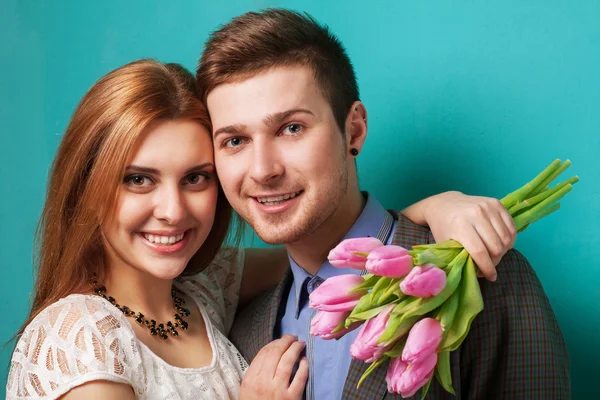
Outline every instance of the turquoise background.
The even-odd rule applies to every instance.
[[[180,62],[193,69],[209,32],[235,15],[269,6],[283,6],[307,11],[330,26],[346,46],[357,70],[362,98],[369,112],[369,139],[359,161],[362,186],[376,195],[385,206],[398,208],[432,193],[450,189],[499,197],[526,182],[555,158],[570,158],[574,164],[568,172],[582,178],[559,211],[521,234],[516,245],[528,258],[539,275],[561,325],[572,359],[574,398],[593,398],[600,394],[596,367],[600,357],[600,235],[599,231],[600,133],[600,2],[591,0],[567,1],[542,0],[538,1],[291,1],[163,2],[106,0],[101,2],[3,0],[0,10],[0,135],[0,175],[3,180],[0,202],[0,308],[1,312],[0,341],[8,340],[26,316],[32,281],[32,241],[34,228],[43,204],[47,172],[62,134],[79,99],[98,77],[125,63],[143,57]],[[0,381],[3,391],[11,347],[0,353]]]

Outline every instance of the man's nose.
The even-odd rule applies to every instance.
[[[267,184],[271,183],[283,174],[284,168],[277,150],[274,146],[268,143],[254,142],[253,151],[252,164],[250,170],[250,176],[256,183],[263,184]]]

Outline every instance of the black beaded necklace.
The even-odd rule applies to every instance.
[[[107,291],[105,285],[98,286],[96,275],[94,274],[92,283],[94,288],[94,293],[99,296],[107,300],[124,314],[125,316],[133,318],[140,326],[147,327],[150,335],[159,337],[164,340],[169,338],[168,334],[175,338],[179,336],[177,329],[188,330],[188,324],[184,318],[190,316],[190,310],[181,306],[186,303],[182,298],[178,297],[174,288],[171,293],[174,303],[174,307],[177,311],[174,315],[175,322],[168,321],[166,324],[158,323],[152,319],[148,320],[141,312],[135,312],[128,307],[119,305],[112,296],[107,296]]]

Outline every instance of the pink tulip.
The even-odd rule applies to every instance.
[[[371,251],[367,258],[366,267],[369,273],[390,278],[401,278],[408,274],[413,266],[413,259],[408,250],[402,247],[394,245],[380,246]]]
[[[325,340],[336,339],[357,328],[360,324],[360,322],[355,322],[347,328],[343,328],[337,332],[331,333],[332,330],[345,321],[345,320],[351,312],[336,312],[318,311],[311,321],[310,335],[320,337]]]
[[[378,247],[383,246],[383,243],[379,239],[371,237],[363,237],[343,240],[333,249],[329,252],[328,259],[330,264],[336,267],[357,269],[361,270],[365,270],[366,257],[354,254],[352,253],[357,252],[368,253]]]
[[[386,380],[389,392],[394,393],[399,393],[402,397],[407,398],[412,396],[432,378],[438,358],[437,353],[433,353],[428,356],[419,362],[414,364],[408,364],[399,357],[392,359],[389,365],[386,376]]]
[[[311,308],[319,311],[342,312],[351,311],[357,304],[361,296],[367,292],[367,290],[350,293],[348,293],[358,285],[364,282],[364,278],[359,275],[346,274],[332,277],[327,279],[316,289],[309,295],[309,304]]]
[[[424,318],[413,325],[408,335],[408,337],[403,349],[402,356],[403,361],[410,364],[417,363],[424,359],[433,353],[436,353],[442,339],[443,331],[440,322],[433,318]]]
[[[406,277],[400,284],[401,290],[404,294],[417,297],[426,298],[438,295],[446,286],[446,273],[442,270],[433,264],[427,264],[420,266],[416,266],[410,271]]]
[[[364,324],[350,347],[350,354],[355,358],[370,363],[381,357],[392,345],[385,346],[377,341],[386,328],[389,316],[396,304],[391,304],[386,307],[375,317],[370,319]]]

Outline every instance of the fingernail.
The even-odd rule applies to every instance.
[[[298,336],[294,334],[289,334],[287,335],[291,337],[295,340],[298,340]]]
[[[497,275],[493,275],[490,279],[491,282],[495,282],[497,279]]]

